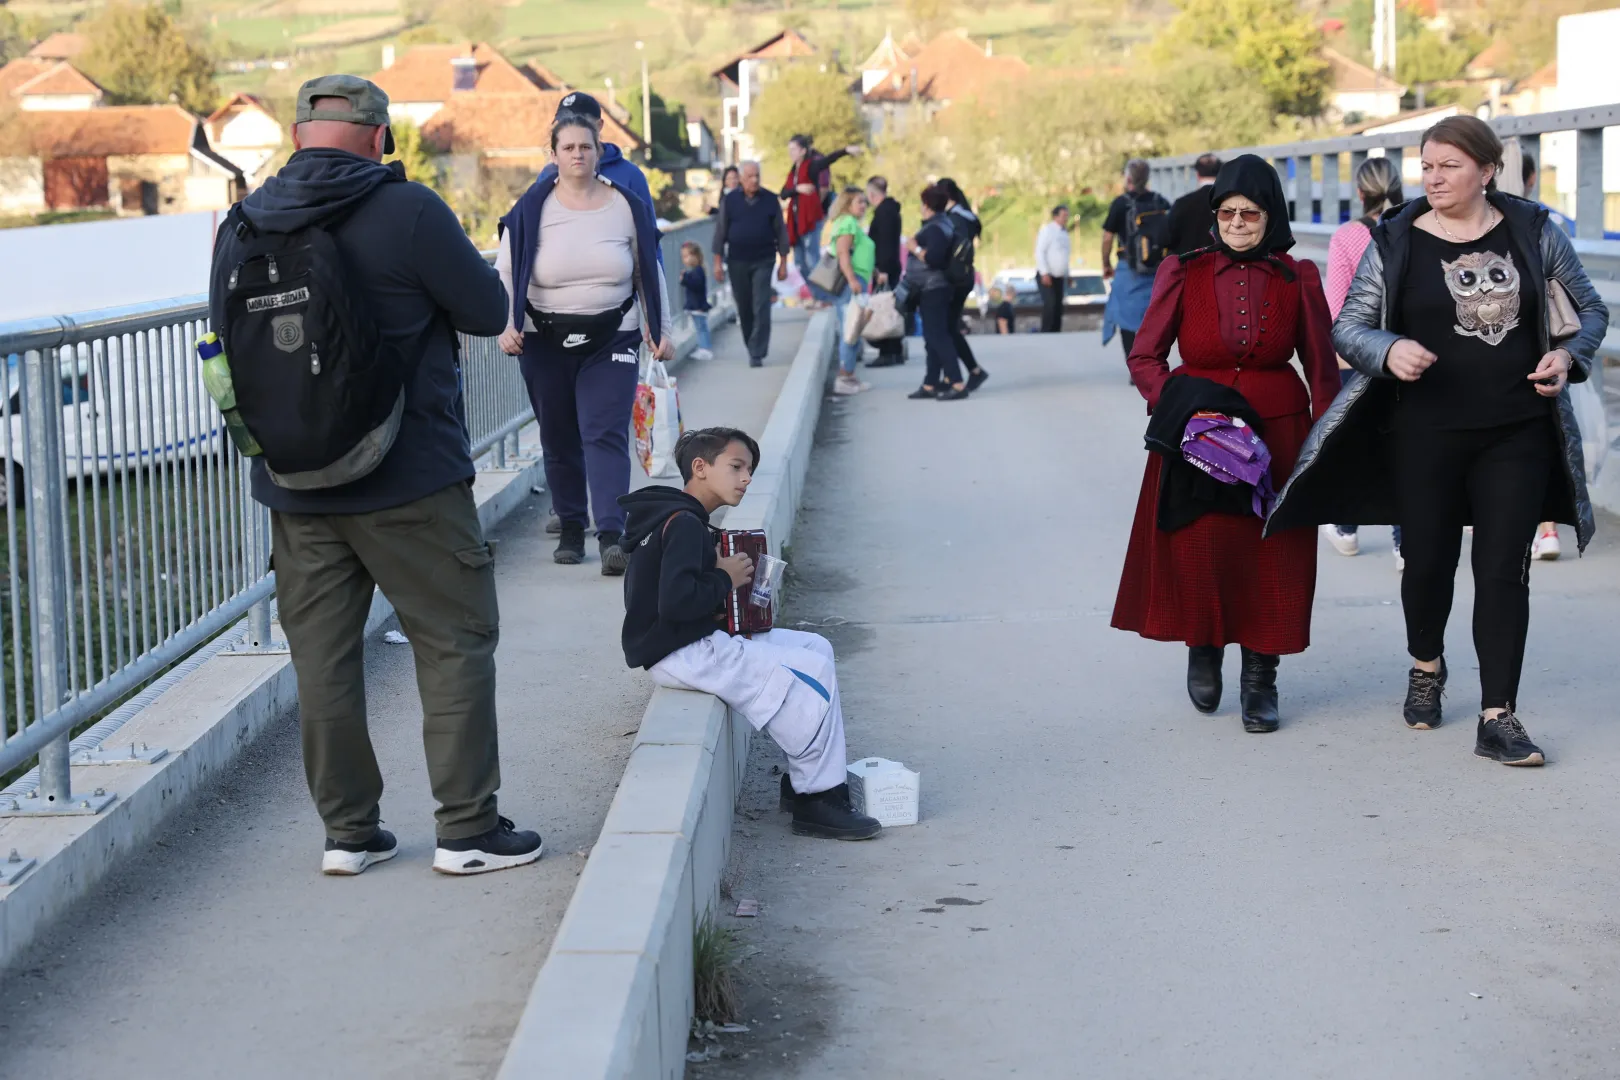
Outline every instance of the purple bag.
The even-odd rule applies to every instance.
[[[1181,444],[1183,456],[1191,464],[1218,481],[1228,485],[1247,484],[1253,488],[1253,510],[1258,517],[1265,518],[1276,498],[1269,473],[1271,454],[1263,441],[1245,421],[1221,414],[1201,412],[1189,419]]]

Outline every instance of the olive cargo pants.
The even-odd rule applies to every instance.
[[[330,839],[346,842],[368,841],[378,828],[383,782],[367,729],[363,631],[376,585],[393,605],[412,647],[423,714],[423,738],[440,839],[464,839],[495,829],[499,769],[495,701],[498,612],[492,551],[483,536],[470,486],[459,482],[407,505],[370,513],[346,515],[272,514],[273,557],[281,624],[287,638],[298,683],[304,765],[310,790]]]

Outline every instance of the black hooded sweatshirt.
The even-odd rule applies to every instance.
[[[297,151],[279,173],[243,200],[242,212],[260,231],[285,233],[345,215],[332,234],[357,285],[364,289],[382,335],[400,345],[401,356],[421,358],[405,389],[405,408],[396,442],[377,469],[348,486],[292,492],[271,483],[261,459],[253,458],[252,495],[274,511],[310,514],[362,514],[405,505],[475,475],[462,408],[460,373],[452,328],[478,337],[498,334],[506,328],[506,292],[496,273],[464,233],[454,213],[430,188],[404,180],[399,164],[384,165],[342,150],[319,148]],[[215,329],[223,327],[224,278],[240,260],[235,230],[222,229],[216,239],[210,313]],[[229,354],[229,335],[221,335]]]
[[[632,553],[624,581],[626,614],[621,640],[628,666],[650,668],[668,655],[723,628],[723,606],[733,588],[729,575],[717,567],[716,536],[708,521],[708,513],[698,499],[680,489],[660,485],[647,487],[618,498],[628,515],[622,542]]]

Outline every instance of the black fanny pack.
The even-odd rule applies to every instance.
[[[617,309],[588,314],[566,313],[548,313],[537,310],[532,303],[526,302],[525,309],[545,344],[583,356],[599,351],[617,333],[625,315],[630,311],[636,301],[633,291]]]

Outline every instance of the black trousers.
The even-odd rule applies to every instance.
[[[950,332],[959,359],[968,372],[977,372],[979,366],[962,328],[962,321],[966,300],[972,292],[971,287],[962,287],[952,292],[950,314]]]
[[[1041,283],[1042,302],[1041,333],[1061,332],[1063,299],[1066,287],[1066,277],[1053,277],[1051,285]]]
[[[1419,661],[1432,661],[1442,656],[1464,526],[1471,520],[1474,527],[1471,562],[1475,583],[1473,635],[1480,668],[1481,708],[1515,708],[1529,622],[1528,583],[1531,544],[1542,515],[1555,455],[1551,419],[1542,418],[1487,429],[1439,431],[1398,424],[1392,440],[1405,567],[1401,588],[1410,654]]]
[[[949,329],[950,312],[953,306],[951,289],[924,290],[919,305],[926,350],[926,369],[922,385],[939,388],[941,378],[953,386],[963,380],[953,337]]]
[[[1128,361],[1128,359],[1134,346],[1134,342],[1137,332],[1120,328],[1119,332],[1124,353]]]
[[[763,360],[769,351],[771,331],[771,307],[774,297],[772,278],[776,262],[773,257],[762,260],[728,260],[727,269],[737,306],[740,328],[750,359]]]

